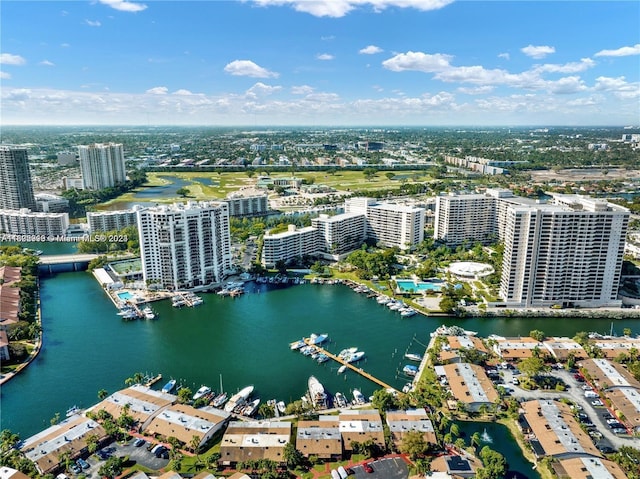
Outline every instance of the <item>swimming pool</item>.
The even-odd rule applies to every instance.
[[[118,298],[123,301],[125,301],[129,300],[133,298],[133,296],[130,292],[124,291],[126,292],[121,292],[117,293]]]
[[[412,289],[414,292],[431,291],[440,291],[442,287],[442,283],[437,283],[428,281],[426,282],[421,281],[417,282],[413,280],[401,279],[396,280],[398,289],[402,292],[410,292]]]

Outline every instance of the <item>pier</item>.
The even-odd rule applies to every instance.
[[[358,374],[375,383],[387,390],[392,390],[396,392],[400,392],[397,389],[387,384],[381,380],[364,371],[360,368],[355,367],[353,363],[349,363],[340,357],[335,355],[318,345],[312,344],[309,338],[304,338],[304,342],[309,346],[311,346],[315,348],[317,352],[324,354],[331,359],[345,366]]]

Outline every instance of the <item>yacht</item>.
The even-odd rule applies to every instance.
[[[244,388],[240,391],[232,396],[229,400],[225,406],[224,410],[228,412],[232,412],[237,406],[244,403],[248,398],[254,390],[254,386],[251,385]]]
[[[403,368],[403,373],[404,373],[409,376],[416,376],[418,371],[418,367],[413,365],[405,365]]]
[[[152,320],[150,319],[155,319],[156,315],[155,313],[150,306],[146,306],[142,311],[143,314],[145,319]]]
[[[338,374],[341,374],[345,372],[347,368],[347,367],[348,366],[343,364],[338,370]]]
[[[318,335],[314,333],[310,336],[309,340],[309,344],[314,345],[318,345],[324,342],[328,339],[328,333],[325,333]]]
[[[338,357],[345,360],[357,351],[357,347],[351,347],[349,348],[343,349],[338,355]]]
[[[412,361],[421,362],[423,358],[421,355],[413,353],[406,353],[404,356],[405,358],[410,360]]]
[[[354,400],[354,404],[359,405],[365,404],[366,401],[364,396],[359,389],[354,389],[353,392]]]
[[[343,408],[347,407],[348,403],[344,395],[340,392],[336,392],[335,396],[334,397],[334,407]]]
[[[193,396],[193,400],[195,400],[199,399],[208,394],[211,393],[211,388],[207,387],[208,386],[202,385],[196,392]]]
[[[325,391],[324,387],[314,376],[310,376],[308,380],[308,385],[309,395],[312,403],[315,408],[320,409],[325,409],[327,406],[327,395]]]
[[[345,360],[349,363],[353,363],[358,361],[364,358],[365,356],[365,352],[361,351],[356,351],[347,358]]]
[[[400,310],[400,313],[401,317],[410,317],[415,315],[417,311],[412,308],[404,308]]]
[[[243,409],[242,411],[242,415],[249,417],[250,417],[257,412],[260,403],[260,399],[256,399],[251,402],[246,404]]]
[[[222,393],[215,397],[212,403],[213,406],[218,408],[220,407],[227,402],[228,398],[228,396],[226,392],[222,392]]]
[[[172,379],[164,385],[161,391],[164,393],[171,393],[171,391],[175,388],[177,381],[174,379]]]

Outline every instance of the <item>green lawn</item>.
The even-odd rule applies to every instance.
[[[173,183],[172,178],[178,178],[189,183],[185,186],[189,191],[188,199],[196,200],[217,199],[224,199],[228,194],[247,186],[255,186],[258,174],[251,178],[244,172],[149,172],[147,175],[148,181],[144,186],[111,200],[103,205],[99,205],[96,209],[105,209],[104,206],[113,206],[121,203],[142,201],[133,197],[136,193],[150,187],[164,186]],[[366,179],[362,171],[340,171],[332,174],[322,171],[315,171],[295,172],[295,176],[308,180],[312,179],[315,184],[323,184],[342,191],[375,190],[400,187],[402,181],[428,181],[432,179],[426,170],[410,170],[408,171],[399,171],[395,179],[388,179],[385,172],[379,172],[370,179]],[[159,203],[170,203],[186,199],[176,195],[172,196],[145,197],[143,201]],[[291,177],[291,172],[272,172],[270,176],[274,178]],[[206,185],[198,179],[209,179],[213,185]]]

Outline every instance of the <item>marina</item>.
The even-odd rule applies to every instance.
[[[112,392],[122,388],[124,380],[138,371],[158,371],[195,391],[203,384],[214,385],[224,374],[226,391],[235,391],[254,383],[262,398],[278,398],[289,404],[306,393],[308,376],[313,375],[331,392],[342,391],[350,400],[356,388],[367,398],[381,386],[358,374],[348,374],[354,369],[345,367],[346,374],[336,374],[342,364],[334,360],[318,363],[287,349],[288,341],[308,335],[312,331],[330,333],[330,348],[337,352],[357,345],[366,351],[366,371],[399,391],[407,384],[407,378],[398,371],[409,362],[403,355],[411,343],[411,353],[422,353],[431,333],[442,324],[457,325],[485,336],[498,332],[504,336],[526,335],[535,328],[548,334],[573,337],[578,330],[610,332],[611,320],[585,319],[577,322],[552,318],[505,318],[469,319],[416,317],[408,322],[387,308],[380,308],[375,300],[341,285],[307,284],[291,287],[250,282],[245,284],[246,294],[232,301],[212,293],[202,293],[203,304],[196,308],[172,308],[170,300],[155,301],[152,306],[161,319],[157,321],[115,321],[114,305],[90,274],[68,272],[42,278],[43,349],[37,359],[20,374],[3,385],[1,426],[25,436],[41,430],[57,412],[64,413],[72,403],[82,409],[96,403],[96,393],[103,389]],[[638,329],[635,320],[622,320],[614,322],[614,332],[621,333],[623,328]],[[245,354],[247,343],[282,345],[262,348],[258,354]],[[24,409],[41,412],[37,414],[21,414]],[[74,308],[68,307],[72,296]],[[309,307],[322,304],[322,308]]]

